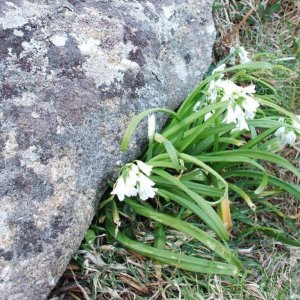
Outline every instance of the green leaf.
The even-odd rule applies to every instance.
[[[204,214],[202,212],[201,216],[202,220],[213,230],[222,238],[226,240],[228,239],[228,234],[223,224],[218,215],[210,205],[205,199],[188,188],[181,181],[176,178],[172,176],[163,170],[157,169],[153,169],[153,173],[157,174],[158,175],[172,183],[177,187],[187,194],[192,199],[196,202],[201,209]]]
[[[175,124],[162,133],[166,138],[168,138],[179,131],[185,129],[192,123],[209,112],[216,110],[220,108],[225,108],[229,105],[229,101],[224,101],[211,105],[209,105],[202,109],[198,112],[191,114],[176,124]]]
[[[272,69],[273,67],[273,65],[267,62],[258,61],[256,62],[250,62],[245,64],[241,64],[228,68],[227,68],[222,72],[226,73],[238,70],[246,70],[261,69],[259,70],[268,69]]]
[[[292,239],[287,237],[286,233],[273,228],[261,226],[253,225],[253,229],[257,230],[262,231],[267,235],[285,244],[297,247],[300,247],[300,241]]]
[[[89,244],[93,244],[96,238],[96,234],[95,234],[94,230],[90,229],[89,228],[86,234],[84,240],[85,238],[85,241]]]
[[[300,190],[299,186],[293,185],[295,184],[285,182],[273,176],[268,175],[268,181],[270,185],[274,185],[277,186],[282,189],[294,196],[296,199],[300,200]],[[257,179],[262,180],[264,174],[260,172],[251,171],[245,170],[233,170],[231,171],[227,171],[221,175],[225,178],[234,176],[237,177],[249,177]]]
[[[268,161],[274,163],[283,167],[292,172],[299,178],[300,178],[300,172],[289,162],[285,159],[280,156],[266,151],[260,150],[256,150],[250,149],[252,150],[237,149],[239,150],[233,150],[223,151],[212,153],[207,154],[207,156],[232,156],[236,154],[236,155],[241,156]]]
[[[254,166],[259,169],[263,171],[265,171],[265,169],[258,163],[256,161],[246,157],[242,156],[235,155],[229,156],[223,156],[221,155],[216,157],[214,156],[197,156],[197,158],[204,162],[227,162],[240,163],[249,164]],[[223,163],[222,165],[218,165],[214,168],[217,170],[219,170],[223,168]],[[218,153],[220,152],[215,152]]]
[[[130,205],[135,212],[145,217],[153,220],[184,233],[200,241],[201,242],[224,259],[240,268],[241,264],[237,258],[233,254],[229,249],[212,237],[206,232],[191,224],[174,217],[161,213],[157,212],[154,210],[138,204],[134,201],[130,199],[126,198],[125,202]]]
[[[188,256],[184,254],[172,252],[167,250],[159,249],[154,247],[148,246],[140,242],[135,241],[130,239],[120,231],[118,233],[116,236],[114,235],[115,227],[111,219],[111,216],[106,208],[106,228],[109,234],[113,237],[125,247],[139,254],[157,261],[188,271],[201,273],[208,274],[220,274],[233,276],[237,275],[238,271],[237,267],[232,265],[216,261],[212,261],[205,259],[197,258],[192,256]]]
[[[252,201],[248,194],[240,188],[237,186],[233,184],[228,183],[229,189],[233,190],[234,191],[245,201],[252,211],[254,211],[256,210],[256,206]]]
[[[177,152],[172,143],[168,140],[162,135],[157,133],[156,132],[154,137],[157,142],[162,143],[163,143],[166,150],[170,158],[170,159],[173,164],[175,168],[175,169],[179,170],[180,168],[180,166],[179,161],[177,156]]]

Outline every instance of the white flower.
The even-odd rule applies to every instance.
[[[154,133],[155,135],[156,125],[156,121],[155,116],[154,114],[150,114],[152,115],[148,116],[148,137],[149,139],[153,139]]]
[[[120,176],[116,182],[113,189],[111,193],[112,195],[116,195],[120,201],[124,200],[125,196],[130,197],[140,195],[141,200],[145,200],[149,198],[153,198],[157,189],[153,187],[155,183],[146,176],[150,176],[152,170],[152,166],[149,166],[141,161],[137,160],[133,163],[125,165]]]
[[[232,123],[236,123],[237,116],[235,110],[232,106],[229,106],[227,110],[227,112],[226,116],[224,120],[224,123],[230,124]]]
[[[288,128],[283,126],[279,128],[278,128],[275,133],[274,135],[278,138],[277,139],[279,146],[283,148],[283,147],[287,145],[287,144],[292,145],[295,143],[296,139],[296,135],[294,131],[292,130],[286,129]]]
[[[150,166],[141,161],[137,160],[136,161],[136,162],[140,171],[142,171],[145,175],[150,176],[152,170],[152,166]]]
[[[297,117],[296,115],[297,121],[295,120],[292,121],[293,126],[296,132],[297,131],[300,135],[300,115],[298,115]]]
[[[237,110],[242,112],[238,112],[237,117],[237,123],[236,130],[240,131],[245,130],[249,131],[249,128],[247,123],[246,120],[245,116],[242,110],[239,106],[236,107],[240,109]]]
[[[241,47],[238,48],[237,51],[240,61],[241,64],[243,64],[251,62],[251,61],[248,56],[249,56],[249,54],[245,49],[245,48],[241,46]]]
[[[219,80],[215,81],[216,80],[212,80],[209,85],[207,92],[208,92],[208,101],[212,104],[214,104],[216,101],[218,94],[217,83],[218,85]]]
[[[231,104],[228,108],[226,116],[223,122],[229,124],[234,123],[237,125],[234,131],[237,130],[239,131],[244,130],[250,130],[246,121],[245,114],[239,105],[235,105],[234,108]]]
[[[221,72],[225,70],[226,64],[222,64],[220,65],[216,68],[213,70],[212,74],[214,74],[218,72]]]
[[[257,102],[254,98],[247,96],[245,96],[245,98],[242,102],[242,104],[241,104],[245,112],[245,118],[248,119],[254,119],[257,109],[260,105],[258,101]]]
[[[248,119],[254,119],[257,110],[260,105],[252,96],[255,92],[255,85],[251,85],[243,87],[236,85],[233,81],[229,80],[216,80],[209,88],[209,90],[213,88],[217,91],[217,95],[211,100],[216,100],[219,94],[219,101],[229,101],[229,103],[226,116],[223,122],[229,124],[234,123],[237,125],[235,130],[250,130],[246,121]]]
[[[136,196],[137,194],[137,190],[133,185],[125,184],[125,181],[122,175],[121,177],[119,177],[114,186],[114,188],[112,192],[110,193],[113,195],[117,195],[120,201],[123,201],[125,197],[126,196],[130,197],[132,196]]]
[[[156,184],[142,173],[139,173],[138,178],[137,189],[141,200],[146,200],[149,198],[153,198],[155,195],[155,191],[156,193],[157,189],[152,187]]]
[[[126,174],[125,177],[125,184],[128,185],[135,186],[138,178],[137,177],[137,176],[139,172],[139,168],[134,164],[130,164],[130,165],[124,173]]]
[[[234,47],[230,48],[230,52],[229,54],[233,56],[229,59],[228,64],[233,65],[237,64],[236,63],[236,58],[238,55],[239,61],[239,63],[242,64],[248,63],[252,60],[250,60],[248,50],[247,52],[243,46],[239,47]]]

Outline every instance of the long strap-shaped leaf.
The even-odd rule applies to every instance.
[[[201,216],[201,217],[205,223],[223,239],[226,240],[228,239],[228,234],[221,220],[218,215],[215,211],[205,199],[188,188],[179,180],[163,170],[154,168],[152,172],[166,179],[179,188],[183,191],[195,201],[205,214]]]
[[[153,220],[175,229],[188,235],[198,240],[216,253],[222,258],[240,268],[241,264],[240,262],[233,254],[229,249],[222,244],[207,233],[199,228],[191,224],[174,217],[170,216],[166,214],[160,213],[150,208],[143,206],[132,200],[126,197],[125,202],[130,205],[133,210],[137,213],[145,217]]]
[[[282,181],[282,180],[270,175],[268,177],[268,182],[270,185],[274,185],[279,187],[294,196],[296,199],[300,200],[300,187],[293,184]],[[264,175],[263,173],[254,171],[242,170],[234,170],[223,173],[222,176],[225,178],[234,176],[235,177],[248,177],[257,179],[262,180]]]
[[[224,101],[211,105],[207,106],[198,112],[190,115],[179,122],[173,126],[162,133],[166,138],[168,138],[179,131],[186,128],[188,126],[195,121],[209,112],[216,110],[220,108],[225,108],[229,105],[229,101]]]
[[[197,158],[204,162],[209,162],[213,163],[214,162],[228,162],[248,164],[252,165],[259,169],[263,171],[265,171],[265,169],[258,163],[254,160],[247,157],[235,155],[231,155],[233,156],[197,156]],[[219,167],[218,165],[214,168],[217,170],[221,169],[223,167]]]
[[[219,197],[219,198],[223,195],[223,191],[213,186],[206,185],[204,184],[200,184],[192,181],[186,180],[182,180],[182,178],[179,180],[188,188],[200,195],[215,197]],[[174,184],[167,180],[159,176],[153,176],[153,174],[150,178],[155,182],[156,187],[161,187],[165,188],[167,187],[174,192],[174,189],[179,190],[178,188],[174,187]]]
[[[125,247],[137,253],[155,260],[168,265],[174,266],[187,271],[202,273],[207,274],[215,274],[235,276],[238,272],[238,268],[232,265],[216,261],[212,261],[208,260],[185,255],[145,245],[145,244],[130,239],[120,231],[115,235],[115,226],[112,221],[110,212],[106,208],[106,221],[105,221],[107,232]]]
[[[239,150],[231,150],[212,153],[205,155],[208,156],[229,156],[236,155],[241,156],[268,161],[274,163],[283,167],[292,172],[299,178],[300,178],[300,172],[289,162],[285,159],[275,154],[266,151],[260,150],[256,150],[250,149],[252,150],[237,149]]]

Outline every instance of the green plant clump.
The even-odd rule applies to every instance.
[[[195,88],[175,113],[166,109],[152,109],[142,112],[134,118],[125,133],[121,147],[125,152],[136,127],[145,117],[149,116],[149,146],[141,159],[122,167],[119,178],[114,185],[111,195],[100,203],[100,210],[97,216],[103,221],[112,242],[117,241],[126,248],[162,264],[197,273],[229,275],[234,276],[242,272],[243,266],[234,248],[229,246],[230,234],[237,222],[241,222],[250,231],[261,231],[287,245],[300,246],[300,240],[284,232],[257,222],[255,218],[246,218],[236,212],[231,216],[236,203],[242,200],[251,210],[255,217],[257,203],[272,206],[269,200],[278,194],[288,193],[300,201],[300,187],[277,177],[274,170],[279,167],[287,170],[300,180],[300,173],[298,169],[279,154],[280,150],[289,145],[293,145],[300,133],[300,118],[278,105],[278,92],[263,75],[274,72],[290,72],[286,67],[263,62],[249,62],[227,68],[222,64],[209,76]],[[194,252],[187,241],[181,248],[168,242],[166,237],[169,230],[174,230],[199,243],[199,251]],[[155,118],[153,114],[158,112],[167,113],[170,117],[168,123],[159,134],[155,129]],[[146,224],[144,237],[137,233],[135,224],[141,221]],[[154,237],[147,241],[146,235]]]

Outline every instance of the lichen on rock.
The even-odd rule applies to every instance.
[[[118,171],[116,161],[125,162],[137,156],[146,137],[143,126],[139,127],[127,153],[120,153],[120,144],[125,128],[136,113],[151,107],[163,107],[176,108],[207,70],[210,60],[214,34],[210,0],[123,1],[67,0],[50,1],[44,0],[0,0],[0,205],[0,299],[45,299],[62,273],[72,254],[79,246],[93,216],[98,197],[106,188],[108,179],[113,179]],[[164,118],[158,116],[158,124],[162,125]]]

